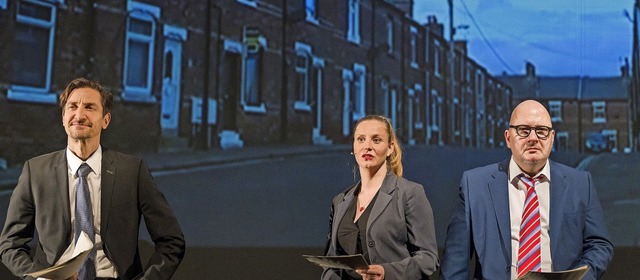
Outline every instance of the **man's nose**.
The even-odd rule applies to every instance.
[[[537,141],[538,139],[539,141],[539,137],[538,137],[536,132],[533,128],[529,133],[529,134],[526,138],[528,141],[533,140]]]

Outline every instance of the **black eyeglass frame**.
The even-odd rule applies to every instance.
[[[551,133],[553,129],[552,127],[544,126],[537,126],[533,127],[525,125],[509,125],[509,128],[511,128],[515,129],[517,135],[521,137],[525,138],[529,136],[532,130],[536,131],[535,135],[540,139],[544,140],[548,138]],[[519,128],[523,128],[522,132],[527,131],[525,136],[520,133],[521,132]],[[539,133],[545,131],[545,130],[542,129],[546,129],[546,130],[546,134]]]

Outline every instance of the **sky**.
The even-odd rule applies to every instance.
[[[525,71],[525,63],[530,62],[535,66],[537,75],[546,76],[574,76],[607,77],[620,75],[620,67],[624,65],[625,58],[631,59],[632,39],[632,19],[634,0],[453,0],[454,12],[454,26],[458,26],[455,37],[456,40],[468,40],[468,55],[495,76],[505,73],[511,75],[522,75]],[[425,23],[428,15],[435,15],[438,21],[445,26],[445,38],[449,41],[449,9],[447,0],[414,0],[414,19],[420,23]]]

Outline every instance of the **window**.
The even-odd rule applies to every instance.
[[[348,22],[347,39],[354,43],[360,43],[360,39],[359,16],[359,0],[348,0],[348,17],[347,24]]]
[[[471,71],[472,67],[471,63],[467,63],[466,65],[465,74],[465,80],[463,80],[467,82],[467,84],[470,84],[471,80]]]
[[[313,109],[315,108],[316,112],[320,112],[321,108],[323,87],[323,79],[325,63],[324,59],[313,57],[312,62],[312,66],[310,80],[310,100],[308,105]]]
[[[555,151],[567,151],[569,147],[569,136],[568,132],[564,131],[562,132],[557,130],[556,135],[555,147]]]
[[[305,0],[306,20],[310,22],[317,23],[318,23],[317,8],[317,0]]]
[[[156,26],[156,19],[160,17],[160,9],[151,5],[130,1],[128,5],[129,15],[127,19],[125,49],[125,56],[123,76],[124,92],[122,96],[125,100],[144,102],[154,102],[155,98],[152,94],[152,82],[154,63],[155,36]]]
[[[453,97],[453,106],[452,104],[453,109],[453,113],[454,121],[453,119],[454,127],[454,135],[456,136],[460,136],[462,128],[463,118],[463,111],[461,107],[460,101],[458,97]]]
[[[549,101],[549,111],[552,123],[553,122],[561,122],[562,120],[562,102],[560,101]]]
[[[12,75],[11,80],[12,85],[8,92],[8,99],[37,102],[56,103],[56,94],[50,92],[53,53],[56,15],[56,7],[50,3],[35,1],[16,1],[16,29],[10,65]]]
[[[390,104],[390,90],[389,79],[388,77],[384,77],[381,82],[380,86],[382,91],[382,95],[384,99],[383,112],[385,116],[389,117],[391,111]]]
[[[431,115],[429,121],[429,125],[432,131],[438,131],[439,129],[439,120],[440,114],[439,110],[440,108],[438,102],[441,100],[436,89],[432,89],[430,97],[430,104],[431,108],[430,109]]]
[[[0,9],[7,9],[7,0],[0,0]]]
[[[430,59],[430,48],[431,50],[430,43],[430,33],[428,30],[426,33],[425,31],[424,47],[425,45],[424,50],[425,50],[424,55],[425,63],[429,63]]]
[[[436,77],[442,77],[443,66],[442,55],[442,49],[440,45],[439,41],[435,41],[434,44],[434,62],[433,60],[434,73]]]
[[[418,36],[416,27],[412,26],[410,29],[410,34],[411,32],[410,39],[410,63],[412,67],[417,68],[418,68],[417,59],[417,42]]]
[[[260,113],[266,112],[266,108],[262,100],[261,84],[263,57],[263,48],[266,44],[257,28],[249,27],[245,27],[243,32],[244,44],[244,49],[241,100],[245,111]]]
[[[606,103],[603,101],[594,101],[592,102],[593,114],[593,123],[605,123],[606,121]]]
[[[415,93],[415,98],[414,96],[415,101],[414,103],[415,107],[414,112],[415,124],[415,128],[418,129],[423,129],[424,127],[422,111],[422,97],[423,99],[422,87],[419,83],[414,85]]]
[[[295,65],[296,79],[295,79],[297,95],[295,104],[294,105],[295,109],[302,110],[310,111],[309,101],[310,99],[310,61],[312,58],[312,51],[311,47],[305,44],[300,43],[296,43],[296,54]]]
[[[387,43],[386,41],[387,47],[387,52],[388,54],[392,54],[394,50],[394,23],[392,15],[387,15],[386,27]]]
[[[359,64],[354,64],[354,90],[353,99],[354,97],[353,103],[354,107],[353,118],[354,121],[359,119],[365,116],[365,96],[366,74],[366,66]]]

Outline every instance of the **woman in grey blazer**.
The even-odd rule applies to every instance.
[[[356,123],[354,130],[353,154],[357,162],[361,181],[334,197],[331,212],[328,239],[325,255],[330,256],[362,254],[369,263],[369,268],[355,271],[351,270],[325,269],[322,275],[322,280],[337,279],[426,279],[438,268],[438,256],[432,209],[421,185],[402,178],[402,152],[394,131],[388,119],[382,116],[370,115],[364,117]]]

